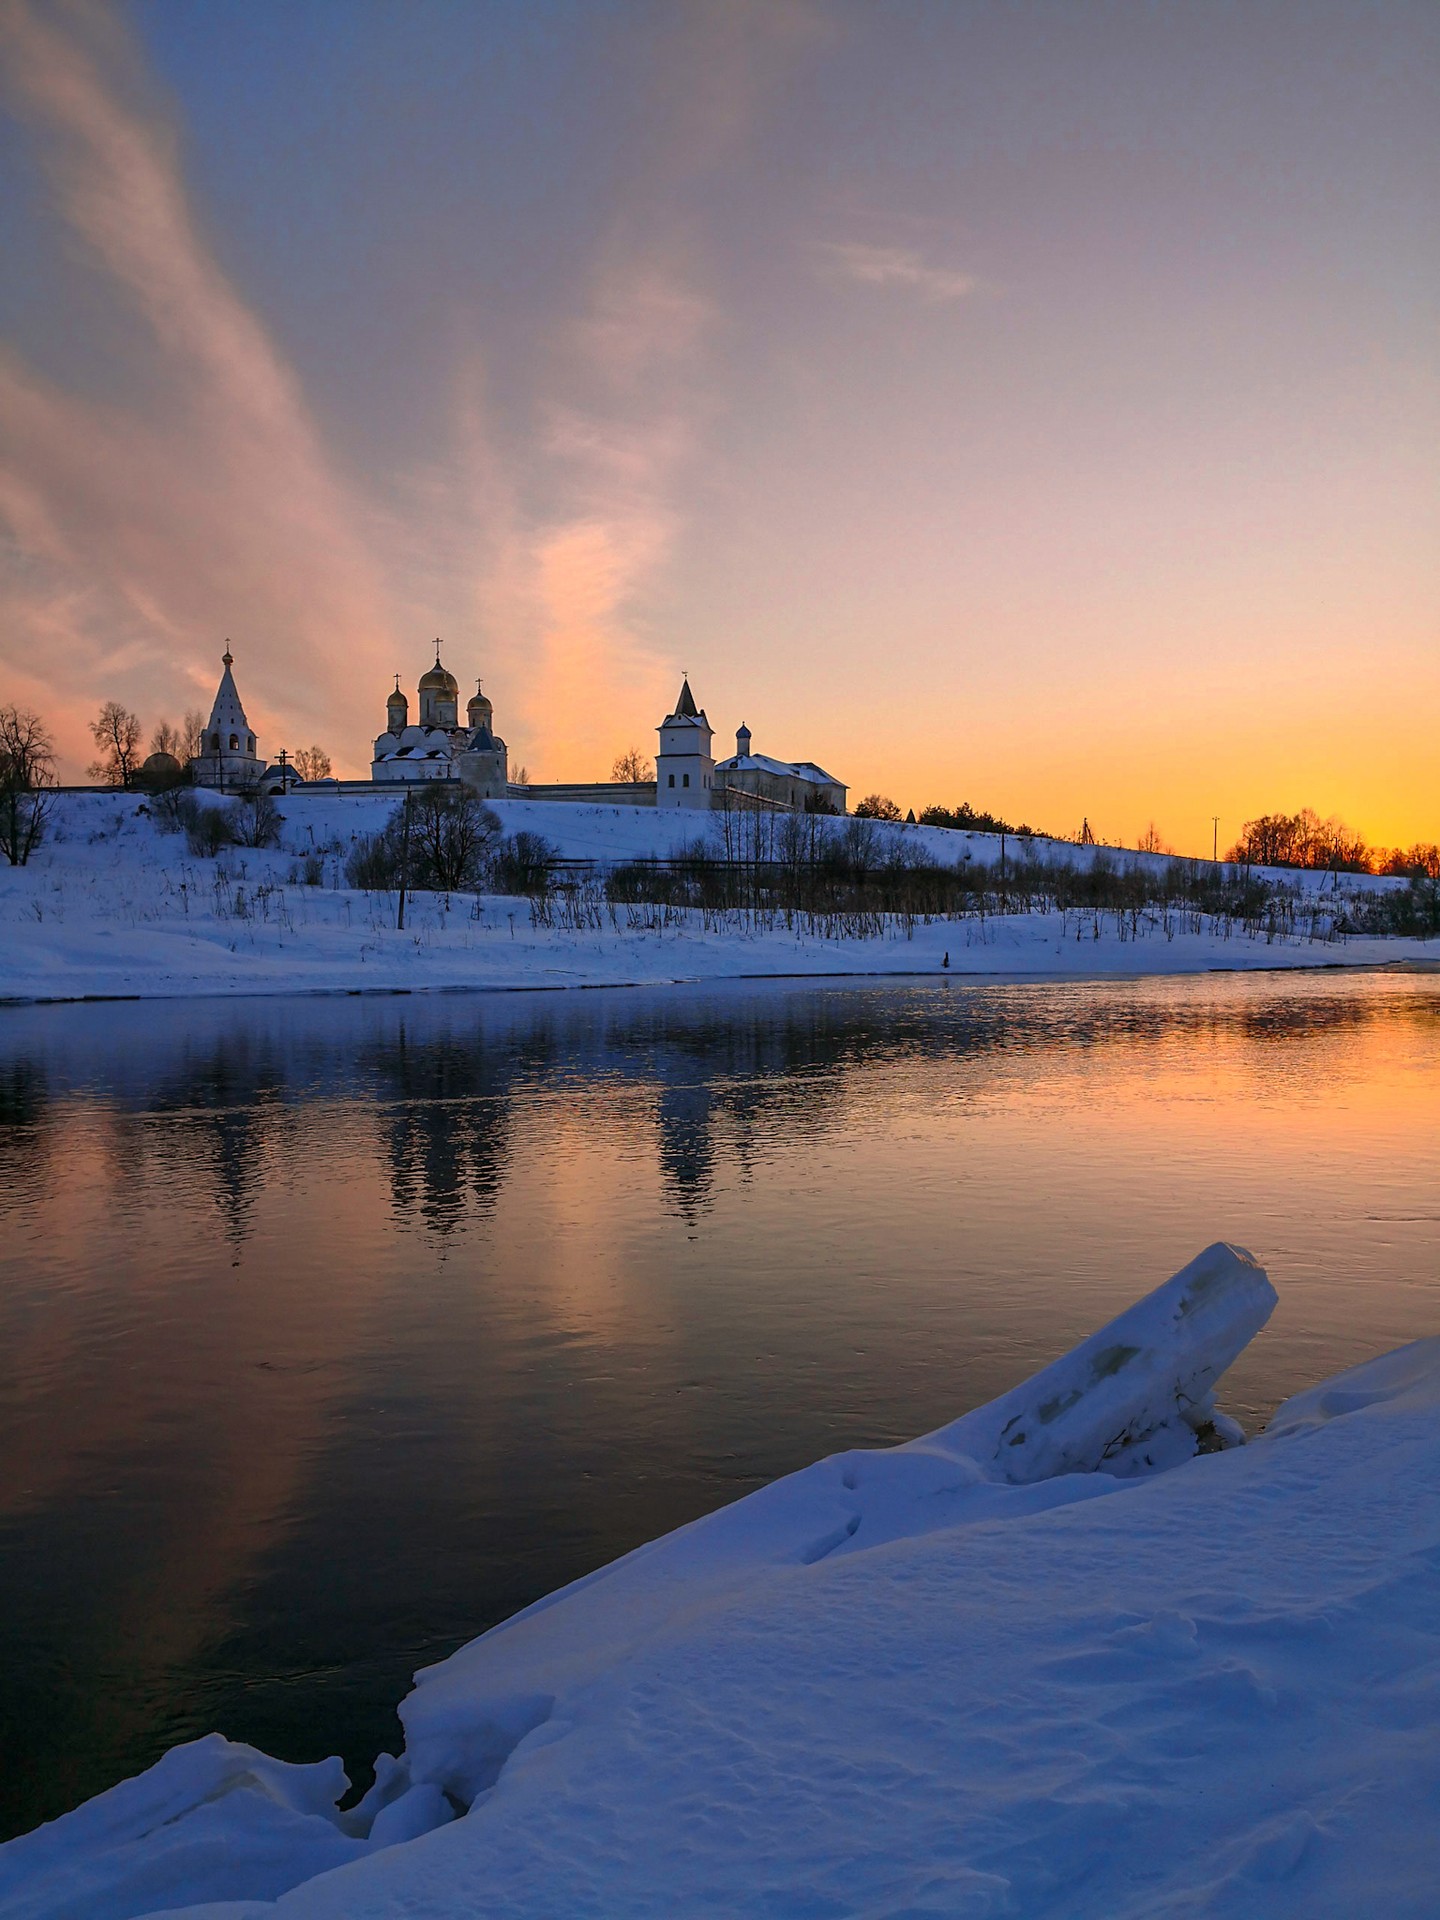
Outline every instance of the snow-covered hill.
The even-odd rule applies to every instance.
[[[1113,916],[1041,914],[888,926],[881,938],[829,937],[825,932],[702,923],[700,916],[620,911],[597,926],[534,925],[528,900],[418,895],[400,932],[393,897],[352,891],[343,884],[343,857],[357,837],[381,827],[396,803],[391,795],[316,790],[286,797],[280,850],[231,849],[219,862],[190,855],[183,835],[161,833],[146,802],[135,794],[67,793],[59,797],[52,833],[27,868],[0,867],[0,998],[568,986],[782,975],[931,973],[943,970],[1003,974],[1147,973],[1233,968],[1426,961],[1436,950],[1422,942],[1366,939],[1323,943],[1246,937],[1207,924],[1197,931],[1155,914],[1129,925]],[[506,832],[537,831],[566,859],[611,865],[638,857],[671,855],[711,825],[711,816],[651,809],[509,801],[495,804]],[[925,828],[876,827],[947,865],[993,866],[1001,856],[998,838]],[[1108,850],[1036,841],[1033,851],[1086,865]],[[1285,876],[1315,894],[1334,887],[1331,875]],[[1125,861],[1162,868],[1163,858],[1135,853]]]

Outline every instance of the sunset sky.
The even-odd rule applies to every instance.
[[[363,774],[396,670],[412,693],[438,635],[465,690],[482,673],[512,758],[538,779],[603,778],[623,747],[646,751],[686,669],[727,753],[743,720],[761,751],[818,760],[850,785],[916,806],[966,799],[1042,827],[1132,842],[1148,823],[1189,852],[1262,810],[1314,805],[1387,842],[1440,834],[1440,6],[1415,4],[1051,4],[474,0],[141,0],[131,5],[0,0],[0,695],[46,715],[74,779],[91,756],[84,720],[109,696],[156,720],[211,701],[225,639],[263,752],[319,741],[344,773]]]

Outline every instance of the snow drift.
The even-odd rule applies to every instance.
[[[1440,1553],[1440,1341],[1424,1341],[1297,1397],[1251,1447],[1213,1407],[1214,1383],[1272,1312],[1275,1291],[1248,1253],[1218,1244],[1092,1338],[1012,1392],[907,1447],[836,1455],[652,1544],[532,1607],[420,1676],[401,1710],[407,1741],[354,1812],[338,1814],[339,1763],[293,1768],[211,1736],[0,1852],[0,1915],[115,1920],[206,1901],[235,1919],[473,1914],[1099,1915],[1433,1913],[1440,1659],[1433,1594]]]

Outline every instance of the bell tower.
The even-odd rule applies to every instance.
[[[659,726],[659,749],[656,761],[657,783],[656,805],[661,808],[709,808],[712,804],[715,765],[711,749],[713,733],[704,710],[697,707],[686,674],[674,710]]]

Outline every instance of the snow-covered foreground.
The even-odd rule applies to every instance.
[[[1274,1290],[1248,1254],[1218,1245],[1080,1347],[1013,1392],[908,1447],[826,1459],[643,1549],[517,1616],[423,1675],[402,1708],[407,1747],[352,1814],[336,1814],[340,1764],[289,1767],[212,1736],[0,1852],[0,1915],[104,1920],[175,1909],[232,1920],[447,1916],[1104,1916],[1432,1916],[1440,1905],[1440,1610],[1440,1339],[1420,1341],[1292,1399],[1246,1447],[1210,1402],[1215,1380],[1270,1315]]]
[[[533,925],[529,900],[419,895],[410,901],[405,931],[397,929],[394,896],[370,896],[339,885],[344,848],[382,823],[395,802],[388,795],[319,793],[286,799],[285,844],[279,851],[233,849],[219,862],[190,856],[182,836],[161,834],[137,795],[64,794],[51,838],[26,869],[0,868],[0,1000],[320,991],[546,988],[790,975],[930,973],[943,970],[975,974],[1116,975],[1327,965],[1379,965],[1436,959],[1435,944],[1387,938],[1324,942],[1254,938],[1203,921],[1198,931],[1162,916],[1032,914],[891,926],[881,938],[828,937],[818,932],[706,925],[697,913],[663,916],[637,909],[576,930]],[[497,803],[506,830],[542,831],[567,858],[605,862],[672,852],[702,829],[705,818],[638,808]],[[948,862],[994,863],[1000,846],[994,837],[886,827]],[[322,884],[303,883],[306,856],[313,856]],[[1095,849],[1066,846],[1064,856],[1083,862]],[[1313,889],[1331,877],[1303,876]]]

